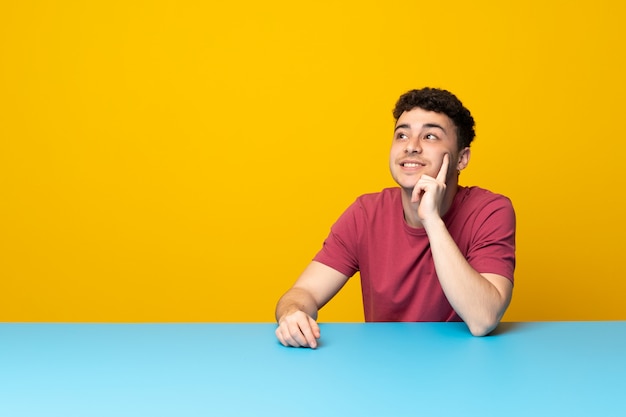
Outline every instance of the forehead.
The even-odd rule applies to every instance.
[[[408,111],[402,113],[396,122],[396,127],[403,125],[409,128],[422,128],[423,125],[434,125],[442,127],[448,133],[453,133],[455,125],[451,119],[446,114],[432,111],[425,110],[418,107],[416,107]]]

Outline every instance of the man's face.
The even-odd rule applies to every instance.
[[[397,121],[390,153],[390,168],[392,177],[403,189],[412,189],[423,174],[436,178],[441,167],[444,155],[448,153],[450,160],[446,183],[453,176],[456,170],[464,168],[469,156],[468,147],[461,152],[458,151],[456,127],[450,118],[444,114],[425,110],[418,107],[403,113]]]

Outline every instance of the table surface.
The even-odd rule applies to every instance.
[[[626,416],[626,321],[607,322],[558,322],[502,323],[494,335],[480,338],[471,336],[463,323],[379,323],[321,324],[322,337],[319,349],[285,348],[276,341],[272,324],[0,324],[0,416],[267,416],[271,415],[326,416]]]

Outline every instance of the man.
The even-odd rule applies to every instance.
[[[468,165],[470,158],[470,145],[475,135],[473,117],[456,96],[445,90],[425,88],[409,91],[400,97],[392,114],[396,121],[390,155],[390,173],[399,186],[359,197],[342,215],[333,226],[322,248],[291,288],[279,300],[276,307],[277,337],[284,346],[316,348],[321,334],[316,322],[318,310],[328,302],[356,272],[360,271],[365,321],[464,321],[473,335],[482,336],[492,331],[500,321],[511,299],[515,264],[515,213],[508,198],[477,187],[463,187],[458,184],[459,173]]]

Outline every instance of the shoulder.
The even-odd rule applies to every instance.
[[[454,200],[453,205],[444,218],[451,225],[461,223],[467,225],[467,222],[478,224],[489,224],[494,222],[498,224],[515,224],[515,212],[511,200],[505,196],[480,187],[473,186],[471,187],[460,187]]]
[[[473,208],[483,208],[487,206],[493,207],[495,206],[512,208],[512,202],[508,197],[477,186],[473,186],[469,187],[460,187],[455,200],[456,205],[460,207]]]

